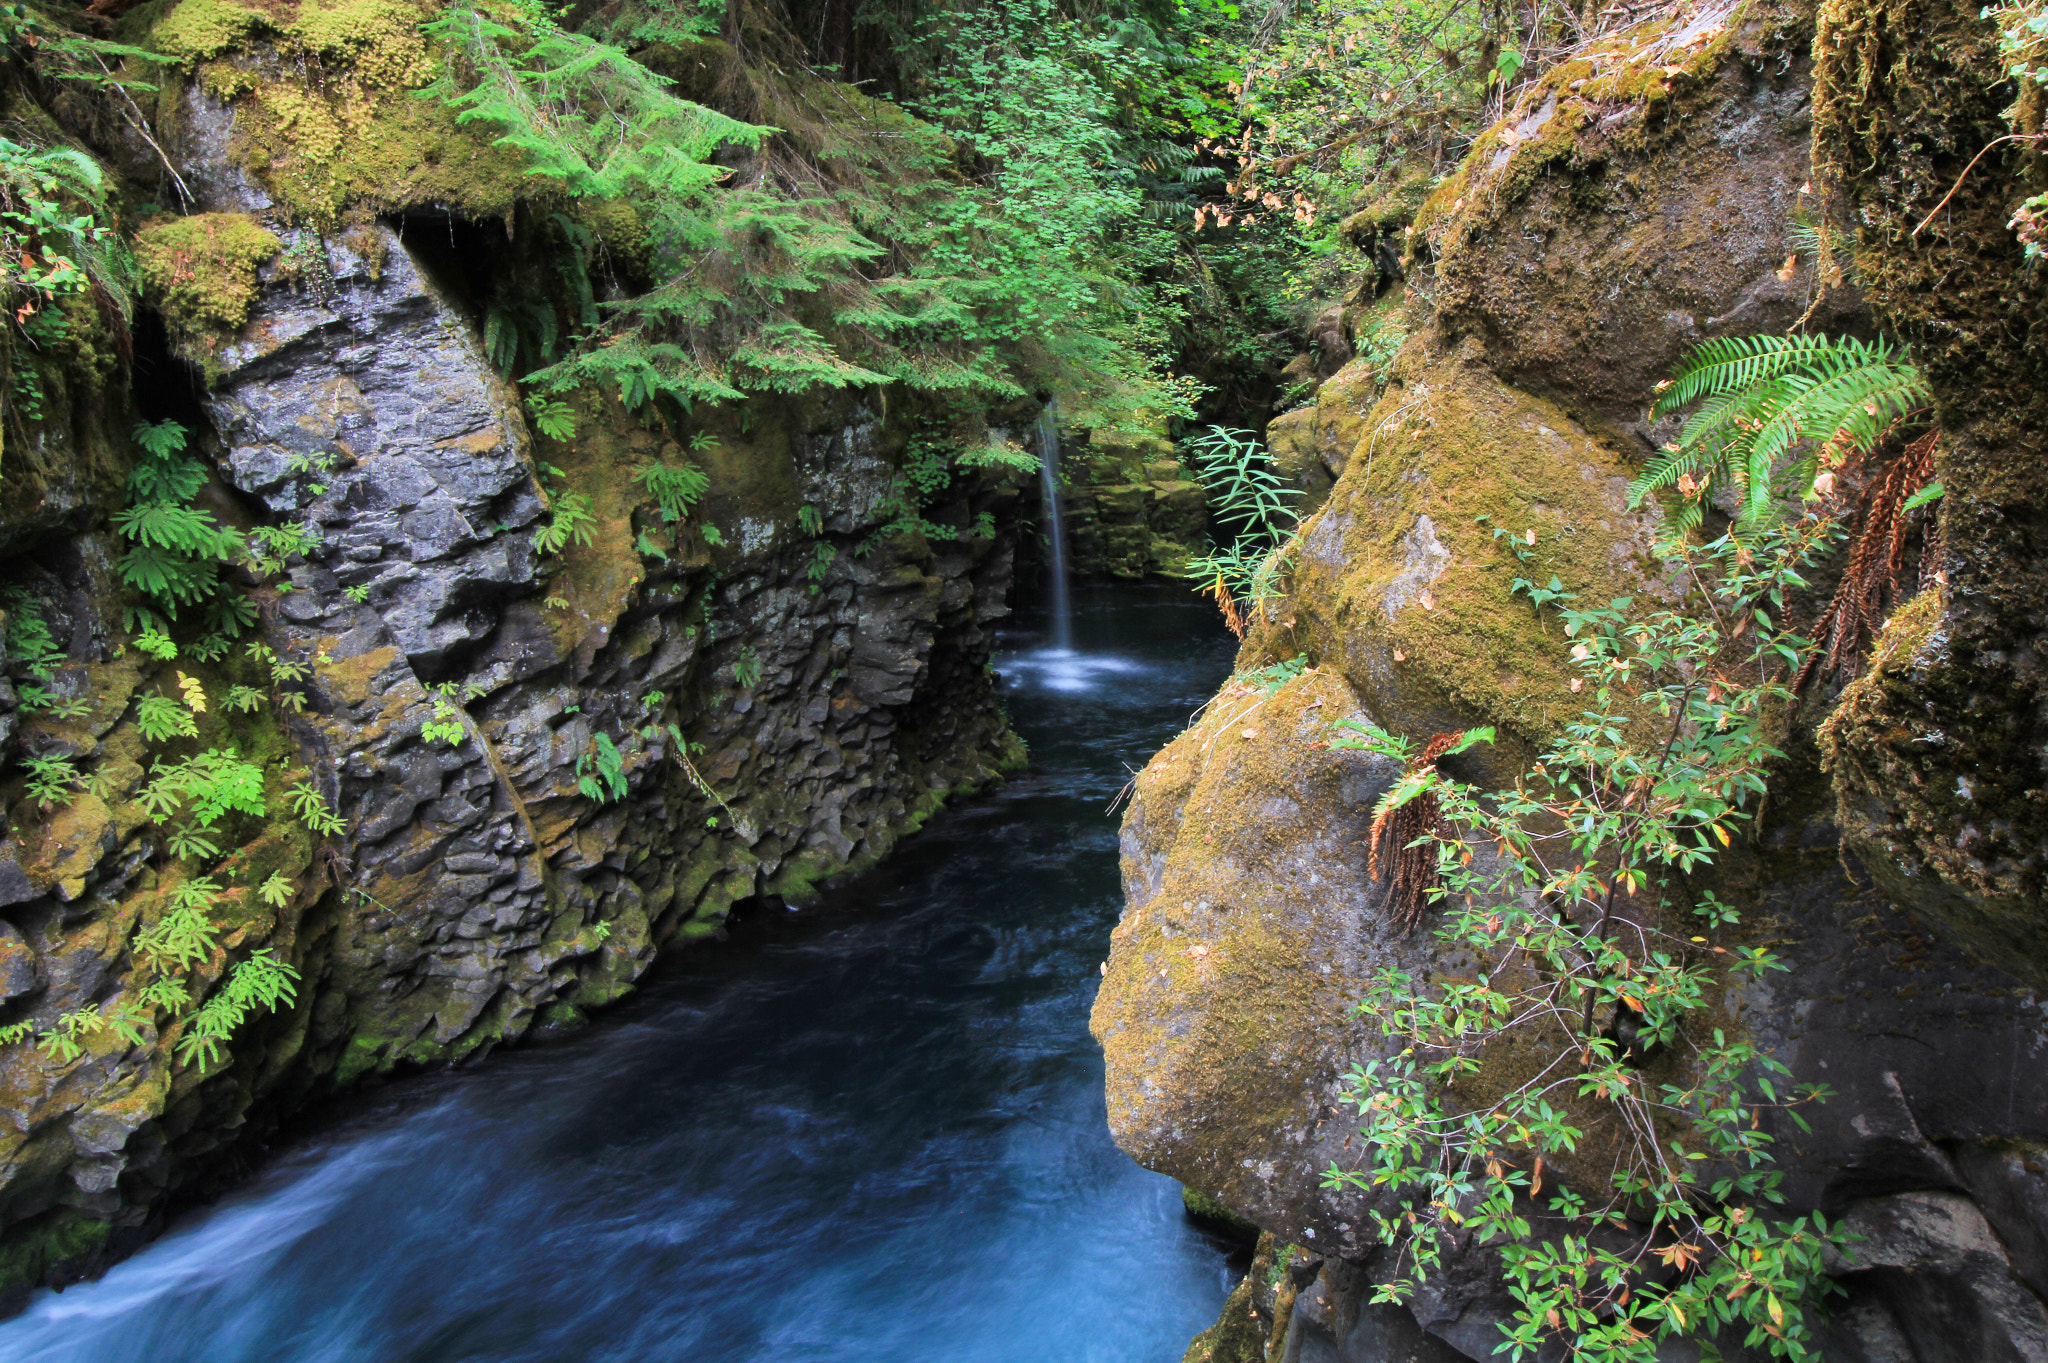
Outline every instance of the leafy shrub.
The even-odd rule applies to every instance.
[[[190,805],[193,818],[200,828],[211,828],[231,811],[261,817],[267,813],[262,768],[241,758],[234,748],[206,750],[182,762],[155,761],[150,767],[150,778],[135,798],[151,819],[161,822]]]
[[[251,565],[259,575],[268,576],[283,572],[289,560],[306,554],[319,545],[321,537],[318,527],[306,522],[288,522],[279,526],[257,528],[249,534],[248,551]]]
[[[1398,1049],[1351,1072],[1348,1102],[1359,1112],[1368,1168],[1328,1170],[1325,1185],[1373,1192],[1395,1205],[1372,1213],[1379,1238],[1397,1252],[1377,1300],[1406,1300],[1455,1246],[1497,1248],[1517,1311],[1500,1350],[1518,1359],[1551,1348],[1619,1363],[1651,1363],[1661,1338],[1742,1333],[1744,1346],[1795,1358],[1812,1356],[1807,1308],[1828,1290],[1822,1251],[1841,1237],[1818,1215],[1783,1220],[1768,1210],[1783,1199],[1761,1115],[1775,1108],[1804,1128],[1798,1108],[1826,1096],[1814,1085],[1782,1091],[1783,1064],[1697,1018],[1722,987],[1787,967],[1766,947],[1714,945],[1709,935],[1737,921],[1734,909],[1691,885],[1759,808],[1771,762],[1770,718],[1791,696],[1785,680],[1808,644],[1781,623],[1780,606],[1805,565],[1836,538],[1831,522],[1815,519],[1739,543],[1727,537],[1695,552],[1668,545],[1674,568],[1707,585],[1717,609],[1705,620],[1670,611],[1632,619],[1630,600],[1561,612],[1589,694],[1588,709],[1512,788],[1487,793],[1456,781],[1436,764],[1452,750],[1491,734],[1440,735],[1424,748],[1358,721],[1332,741],[1399,759],[1407,770],[1378,805],[1370,838],[1374,871],[1393,879],[1392,912],[1406,920],[1437,910],[1439,939],[1478,963],[1455,981],[1381,967],[1359,1008]],[[1589,1146],[1590,1123],[1614,1133],[1618,1160],[1605,1183],[1559,1186],[1553,1168]],[[1499,1094],[1478,1080],[1483,1050],[1513,1037],[1534,1048],[1534,1062]],[[1649,1057],[1676,1052],[1663,1083],[1644,1069]],[[1740,640],[1718,620],[1744,622]]]
[[[452,747],[460,744],[467,736],[462,709],[453,700],[454,686],[450,683],[444,683],[432,700],[432,717],[421,725],[421,738],[428,743],[442,742]]]
[[[332,811],[319,791],[307,780],[292,786],[290,794],[294,813],[309,830],[321,837],[338,836],[346,831],[346,821]]]
[[[42,615],[40,603],[24,589],[14,588],[5,593],[4,604],[7,615],[5,635],[5,662],[11,666],[18,666],[29,676],[46,682],[67,656],[56,645],[52,631]]]

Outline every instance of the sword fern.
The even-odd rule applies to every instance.
[[[1723,338],[1707,341],[1693,351],[1658,394],[1651,416],[1662,417],[1698,404],[1677,435],[1629,486],[1629,502],[1636,506],[1654,492],[1674,485],[1686,499],[1679,523],[1688,529],[1700,523],[1708,496],[1731,483],[1743,496],[1736,523],[1750,527],[1775,518],[1779,499],[1793,491],[1806,492],[1823,466],[1833,467],[1853,455],[1868,453],[1894,425],[1926,409],[1932,399],[1926,381],[1903,347],[1881,339],[1800,335]]]

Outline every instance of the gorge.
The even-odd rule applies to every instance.
[[[2042,705],[2048,16],[2031,0],[1650,0],[1642,5],[790,0],[97,0],[0,12],[0,224],[9,296],[0,402],[0,800],[0,1359],[959,1358],[1428,1363],[1490,1358],[2048,1361],[2048,1026],[2042,1015],[2048,716]]]

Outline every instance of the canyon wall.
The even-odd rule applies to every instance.
[[[0,1290],[75,1279],[141,1242],[171,1204],[229,1178],[284,1116],[369,1074],[472,1057],[536,1031],[559,1030],[627,991],[662,950],[718,931],[738,903],[796,901],[874,862],[946,801],[1022,764],[989,668],[993,623],[1006,614],[1023,479],[999,468],[964,472],[905,520],[902,468],[927,412],[916,395],[890,390],[758,399],[697,421],[689,442],[592,394],[575,398],[573,437],[547,436],[487,355],[474,283],[479,260],[507,247],[522,172],[404,90],[366,100],[362,85],[295,86],[290,54],[251,38],[252,16],[201,3],[142,11],[158,44],[192,59],[165,82],[158,122],[190,213],[142,237],[167,269],[132,329],[80,305],[64,349],[43,358],[44,419],[9,435],[0,471],[0,588],[11,624],[46,627],[60,657],[0,688],[9,826],[0,848],[0,1022],[42,1033],[67,1016],[141,1009],[133,1030],[100,1028],[68,1059],[26,1039],[0,1049]],[[210,476],[197,501],[232,527],[309,526],[318,539],[281,574],[230,569],[256,617],[230,646],[161,659],[138,649],[115,529],[141,418],[179,420]],[[200,998],[239,960],[262,948],[301,972],[295,1000],[249,1019],[207,1064],[179,1052],[172,1015],[140,1005],[132,939],[198,877],[138,802],[157,765],[203,749],[259,769],[261,794],[212,826],[221,948],[195,969]],[[700,466],[707,488],[685,519],[663,516],[639,476],[659,464]],[[211,697],[189,743],[144,735],[140,702],[190,693]],[[341,143],[275,138],[277,110],[327,98],[350,126]],[[412,10],[371,6],[348,51],[418,42]],[[56,802],[31,795],[22,762],[65,756],[91,784]],[[549,553],[535,536],[570,493],[588,500],[580,532]],[[293,786],[311,787],[345,826],[321,836],[293,813]],[[161,181],[153,149],[129,141],[107,155]],[[34,683],[59,702],[21,708],[16,689]]]
[[[2033,742],[2040,449],[2042,278],[2003,223],[2024,191],[2016,157],[1967,188],[1932,241],[1910,233],[1976,152],[2003,131],[1993,28],[1970,8],[1835,2],[1824,10],[1709,7],[1593,43],[1526,94],[1406,225],[1410,339],[1385,376],[1355,360],[1273,428],[1273,447],[1313,499],[1284,595],[1264,605],[1246,636],[1238,676],[1141,774],[1122,830],[1126,900],[1092,1021],[1108,1060],[1109,1121],[1122,1148],[1254,1221],[1268,1233],[1252,1273],[1190,1360],[1486,1360],[1514,1308],[1490,1251],[1456,1254],[1407,1305],[1370,1304],[1392,1269],[1369,1218],[1376,1200],[1324,1187],[1326,1169],[1364,1167],[1344,1076],[1393,1045],[1349,1009],[1381,969],[1453,979],[1472,964],[1427,933],[1404,931],[1366,867],[1366,831],[1397,764],[1330,744],[1340,720],[1368,718],[1415,739],[1488,723],[1501,741],[1457,760],[1465,780],[1509,782],[1577,710],[1564,638],[1510,583],[1555,574],[1587,600],[1679,601],[1654,554],[1654,509],[1627,506],[1625,484],[1666,433],[1644,416],[1655,384],[1700,339],[1813,325],[1829,331],[1901,330],[1927,366],[1950,447],[1932,589],[1893,617],[1866,677],[1806,704],[1754,835],[1719,858],[1714,885],[1743,911],[1742,941],[1773,944],[1791,970],[1714,1000],[1715,1017],[1833,1094],[1805,1131],[1777,1130],[1790,1208],[1824,1210],[1864,1238],[1829,1267],[1843,1288],[1821,1343],[1829,1360],[2048,1358],[2047,1022],[2036,999],[2038,743]],[[1858,286],[1821,290],[1787,234],[1801,202],[1856,224]],[[1485,1057],[1488,1075],[1520,1063],[1506,1041]],[[1501,530],[1527,537],[1526,560],[1500,547]],[[1255,673],[1299,656],[1300,675]]]

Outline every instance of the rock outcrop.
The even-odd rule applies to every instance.
[[[798,899],[877,860],[946,801],[1022,762],[988,671],[993,623],[1006,613],[1021,499],[1016,474],[965,470],[905,528],[899,486],[919,399],[899,393],[763,399],[698,420],[691,449],[592,393],[577,398],[574,437],[541,434],[488,358],[454,241],[485,229],[430,203],[326,232],[249,167],[263,129],[193,84],[180,91],[175,152],[198,211],[155,240],[168,278],[205,302],[172,319],[171,337],[205,372],[190,376],[156,345],[150,417],[177,416],[213,475],[199,501],[233,526],[291,526],[311,540],[283,574],[234,571],[257,614],[240,640],[163,662],[129,645],[111,516],[121,508],[135,411],[119,375],[69,357],[27,449],[8,448],[0,575],[11,617],[48,630],[58,655],[44,686],[60,704],[21,714],[3,697],[16,752],[73,759],[92,788],[39,804],[17,768],[3,788],[10,835],[0,845],[0,1023],[39,1032],[82,1010],[108,1016],[134,1002],[141,977],[130,944],[195,877],[136,801],[154,764],[210,750],[247,763],[262,792],[217,823],[220,948],[193,976],[201,997],[253,950],[266,949],[302,973],[294,1002],[251,1018],[206,1066],[180,1054],[173,1015],[143,1007],[134,1030],[101,1028],[69,1059],[20,1040],[0,1051],[0,1291],[88,1273],[146,1237],[174,1198],[204,1192],[287,1113],[372,1073],[481,1055],[536,1028],[561,1028],[628,990],[662,948],[718,932],[736,903]],[[138,705],[191,684],[212,698],[189,745],[144,735]],[[636,477],[659,464],[701,466],[707,486],[685,521],[664,516]],[[346,827],[318,837],[293,812],[293,785],[316,792]],[[574,495],[578,530],[550,552],[536,538]],[[223,238],[252,244],[223,275],[206,253]]]
[[[1173,442],[1164,435],[1115,439],[1098,433],[1061,451],[1062,501],[1068,540],[1069,571],[1085,576],[1125,578],[1180,574],[1189,559],[1206,550],[1207,498],[1204,488],[1178,460]]]
[[[1556,577],[1588,599],[1676,600],[1650,552],[1655,525],[1624,502],[1623,483],[1659,435],[1642,416],[1654,381],[1703,336],[1783,329],[1813,309],[1832,331],[1871,326],[1859,294],[1821,295],[1784,234],[1809,178],[1812,16],[1712,9],[1634,31],[1549,74],[1417,213],[1407,288],[1414,332],[1384,384],[1362,359],[1322,383],[1313,406],[1278,432],[1320,507],[1301,531],[1287,591],[1253,621],[1235,682],[1139,776],[1122,835],[1126,900],[1092,1022],[1106,1052],[1112,1129],[1125,1150],[1255,1220],[1282,1248],[1190,1359],[1489,1359],[1514,1306],[1486,1252],[1453,1257],[1406,1306],[1369,1303],[1389,1271],[1360,1194],[1325,1188],[1325,1169],[1362,1167],[1354,1116],[1337,1103],[1349,1067],[1388,1054],[1379,1030],[1347,1012],[1376,970],[1457,975],[1464,963],[1426,933],[1403,934],[1364,864],[1371,810],[1398,774],[1390,762],[1330,743],[1343,719],[1368,718],[1414,737],[1491,723],[1503,743],[1457,760],[1467,780],[1508,781],[1578,708],[1563,670],[1568,642],[1510,581]],[[1848,847],[1808,710],[1753,840],[1720,858],[1717,882],[1791,971],[1717,1000],[1718,1017],[1833,1094],[1806,1134],[1785,1128],[1777,1152],[1792,1206],[1844,1217],[1868,1238],[1832,1270],[1846,1290],[1824,1341],[1828,1359],[2041,1358],[2048,1132],[2048,1022],[2029,989],[2040,900],[2017,845],[1956,871],[1954,851],[1991,845],[1937,830],[1931,807],[1979,779],[1905,732],[1932,722],[1964,745],[2007,743],[1996,797],[2012,826],[1973,816],[1977,839],[2018,838],[2035,751],[2020,741],[2029,652],[2000,654],[2012,692],[1993,705],[1979,680],[1920,718],[1951,667],[1949,615],[1966,608],[2024,634],[2014,591],[1958,593],[1959,579],[2026,583],[2040,559],[2019,537],[2024,496],[2000,509],[2003,541],[1946,539],[1949,587],[1898,617],[1869,677],[1851,687],[1825,731]],[[1908,14],[1843,3],[1821,23],[1821,97],[1838,98],[1833,53],[1853,42],[1916,44]],[[1959,459],[1958,478],[2014,463],[2039,435],[2026,395],[2002,411],[1997,461]],[[1990,91],[1989,60],[1967,79],[1950,44],[1942,89]],[[1856,171],[1867,195],[1893,183],[1875,142]],[[2025,336],[2010,303],[2000,301],[1969,324]],[[1988,28],[1959,14],[1924,29],[1981,43]],[[1277,684],[1254,670],[1298,657],[1308,670]],[[1991,533],[1988,491],[1957,513]],[[1989,94],[1970,95],[1983,138],[1995,135]],[[1975,241],[1988,252],[1996,206],[1983,202]],[[1890,326],[1885,285],[1870,290]]]

